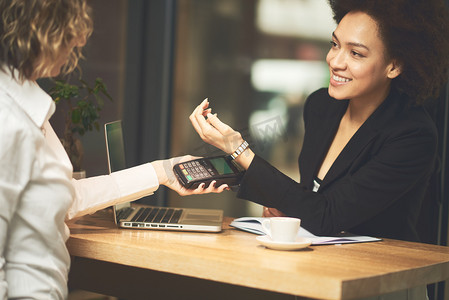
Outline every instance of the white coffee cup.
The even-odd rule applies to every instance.
[[[273,241],[278,242],[284,242],[288,243],[295,242],[297,238],[298,232],[300,228],[301,220],[297,218],[287,217],[274,217],[266,219],[262,222],[262,226],[265,232]]]

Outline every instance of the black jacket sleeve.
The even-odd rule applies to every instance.
[[[315,175],[320,163],[315,165],[300,162],[301,168],[301,183],[296,182],[282,173],[258,156],[254,158],[242,181],[238,197],[250,200],[265,206],[274,207],[288,215],[301,218],[303,227],[318,235],[332,235],[344,230],[360,234],[415,240],[415,224],[430,174],[433,169],[436,153],[436,129],[428,116],[419,108],[405,109],[394,96],[387,101],[365,123],[354,136],[342,152],[326,176],[318,192],[311,192],[310,183]],[[305,116],[307,135],[326,136],[325,129],[330,130],[324,119],[318,120],[319,116]],[[328,145],[322,149],[306,136],[301,155],[301,160],[312,161],[327,151]],[[329,116],[326,103],[320,100],[315,103],[309,103],[305,113],[312,110],[322,110],[324,115]]]

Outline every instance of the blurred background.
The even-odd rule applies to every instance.
[[[94,21],[94,31],[84,50],[85,60],[81,62],[83,78],[91,83],[97,77],[102,77],[114,102],[106,102],[101,114],[100,125],[120,118],[123,122],[128,166],[164,158],[187,154],[202,156],[220,155],[220,151],[202,142],[187,118],[193,110],[204,98],[208,98],[213,109],[223,121],[242,133],[250,143],[253,150],[292,178],[299,181],[297,159],[301,148],[303,132],[302,109],[305,99],[310,92],[327,85],[329,75],[325,57],[330,46],[331,33],[336,27],[326,0],[146,0],[89,0]],[[146,203],[184,207],[222,208],[227,216],[261,215],[261,207],[246,201],[237,199],[232,191],[220,194],[182,197],[162,187],[154,195],[145,199]],[[107,162],[102,129],[82,136],[85,153],[84,164],[88,177],[107,173]],[[62,134],[64,115],[57,112],[51,120],[58,134]],[[51,86],[51,82],[45,82],[42,86]]]

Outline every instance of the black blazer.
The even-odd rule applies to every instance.
[[[348,100],[335,100],[328,95],[327,89],[321,89],[308,96],[304,110],[305,135],[302,150],[299,158],[300,184],[280,172],[257,155],[248,169],[242,181],[238,196],[269,207],[275,207],[289,216],[302,218],[302,226],[317,235],[331,235],[346,231],[357,234],[414,241],[418,240],[416,224],[431,173],[434,169],[437,147],[437,132],[434,123],[422,107],[408,106],[408,99],[393,91],[387,98],[365,122],[347,144],[326,175],[318,192],[312,192],[313,181],[327,152],[348,104]]]

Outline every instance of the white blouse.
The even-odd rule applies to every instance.
[[[22,85],[13,79],[7,71],[0,71],[0,239],[0,299],[15,298],[46,299],[65,299],[67,295],[67,282],[70,259],[65,243],[69,236],[68,227],[64,224],[65,219],[88,214],[115,204],[138,199],[143,196],[152,194],[159,186],[156,174],[150,163],[107,175],[79,180],[72,179],[72,166],[65,151],[48,120],[55,110],[55,102],[35,82],[25,81]]]

